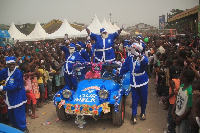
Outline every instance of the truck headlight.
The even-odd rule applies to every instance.
[[[72,93],[70,90],[66,89],[64,90],[63,90],[62,94],[64,98],[70,99],[69,98],[71,97]]]
[[[103,99],[107,99],[109,95],[109,92],[107,90],[103,89],[99,90],[99,94],[98,92],[100,98]]]

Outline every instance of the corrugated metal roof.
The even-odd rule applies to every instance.
[[[174,16],[167,21],[170,22],[183,18],[193,14],[198,13],[199,7],[199,5],[196,6],[181,13]]]

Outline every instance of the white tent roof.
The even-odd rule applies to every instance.
[[[112,26],[111,20],[110,22],[110,18],[107,22],[111,29],[115,32],[119,30],[120,29],[115,28],[113,24]]]
[[[96,15],[95,15],[92,21],[88,27],[87,27],[91,32],[96,34],[100,34],[100,30],[102,27],[102,25]]]
[[[68,34],[68,37],[77,37],[81,36],[81,35],[80,31],[79,31],[72,27],[70,25],[67,21],[65,18],[61,26],[58,30],[53,33],[48,35],[46,38],[47,39],[53,39],[60,38],[64,38],[65,34]]]
[[[26,40],[29,41],[33,41],[44,40],[45,38],[48,34],[47,32],[46,34],[46,32],[42,27],[39,22],[38,20],[33,31],[28,35]]]
[[[26,35],[20,32],[16,27],[13,22],[12,22],[10,27],[8,31],[12,39],[13,37],[15,41],[16,40],[19,40],[20,41],[26,38]]]
[[[120,35],[127,35],[131,33],[125,32],[127,31],[122,30]],[[113,25],[114,29],[119,30],[120,29],[116,24],[115,22]]]
[[[110,28],[110,26],[107,22],[105,18],[104,18],[102,22],[103,29],[104,27],[108,33],[112,33],[116,32],[115,30],[114,32],[114,28],[113,30],[111,26]]]
[[[119,30],[120,29],[116,24],[115,22],[113,25],[113,26],[115,30]]]
[[[82,29],[81,33],[80,31],[81,37],[85,37],[89,35],[88,34],[85,28],[83,31]]]

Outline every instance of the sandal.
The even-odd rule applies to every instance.
[[[31,119],[39,118],[39,116],[37,115],[33,115],[32,114]]]

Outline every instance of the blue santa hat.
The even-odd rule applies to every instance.
[[[13,63],[15,63],[15,57],[6,57],[6,64]]]
[[[130,40],[125,39],[124,42],[130,42]]]
[[[100,28],[100,33],[107,32],[106,29],[102,28],[101,30]]]
[[[70,46],[69,47],[75,48],[75,44],[74,43],[70,43]]]
[[[86,43],[82,43],[82,48],[86,49],[84,48],[86,48]]]
[[[79,41],[75,44],[78,46],[82,47],[82,43],[83,42]]]
[[[137,38],[144,38],[140,35],[138,35]]]

